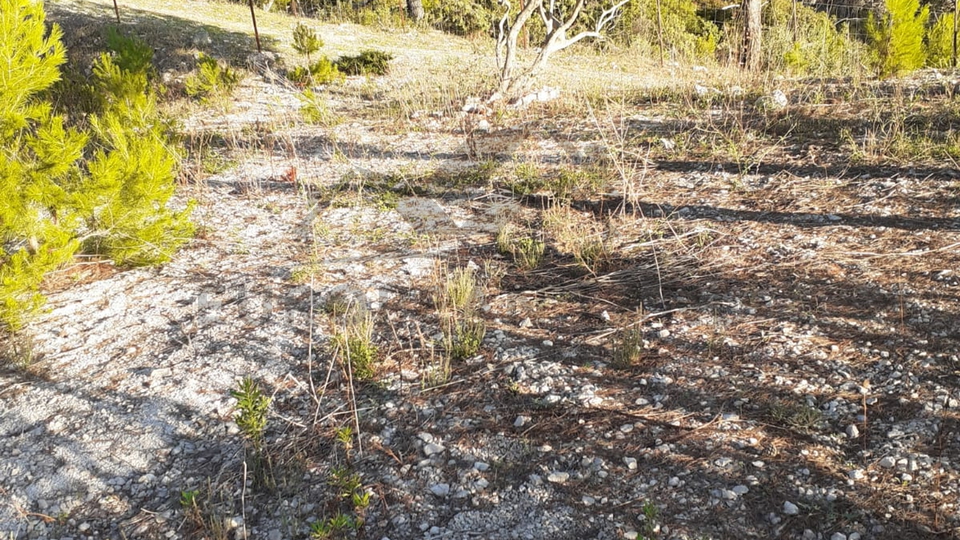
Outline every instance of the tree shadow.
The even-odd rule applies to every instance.
[[[154,50],[154,64],[158,71],[181,75],[193,70],[197,52],[228,60],[235,64],[242,65],[247,57],[256,51],[256,44],[252,34],[229,31],[217,26],[202,24],[190,19],[167,15],[160,15],[149,11],[123,6],[120,1],[121,24],[118,29],[123,33],[138,37]],[[58,24],[63,30],[63,40],[71,63],[80,66],[82,71],[93,63],[94,59],[106,50],[107,29],[118,27],[112,6],[90,3],[72,3],[66,4],[50,3],[45,6],[49,21]],[[276,51],[276,39],[260,36],[265,50]],[[196,39],[205,33],[210,40]]]

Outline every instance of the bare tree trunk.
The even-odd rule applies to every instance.
[[[409,17],[416,22],[420,22],[424,16],[424,9],[422,4],[422,0],[406,0],[407,10]]]
[[[745,0],[744,5],[744,22],[745,24],[743,58],[742,63],[745,69],[752,71],[759,69],[761,61],[762,48],[761,47],[761,8],[762,4],[761,0]]]
[[[567,34],[579,17],[587,0],[577,0],[575,5],[565,13],[561,12],[556,2],[551,0],[548,6],[544,6],[544,0],[524,0],[523,7],[511,24],[510,17],[511,6],[509,0],[499,0],[506,10],[498,25],[497,52],[497,60],[500,71],[500,85],[495,97],[500,98],[508,96],[522,89],[536,73],[545,68],[551,55],[587,38],[603,39],[603,31],[618,18],[620,8],[631,0],[620,0],[602,12],[595,24],[594,31],[582,31],[573,37],[568,39]],[[517,57],[518,40],[521,33],[534,12],[538,10],[545,29],[545,35],[533,63],[520,74],[515,73]]]

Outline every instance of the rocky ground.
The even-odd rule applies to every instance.
[[[47,310],[30,328],[32,365],[0,369],[0,533],[12,539],[187,538],[306,539],[339,515],[364,525],[341,536],[380,539],[728,538],[853,539],[953,538],[960,535],[960,343],[958,182],[951,170],[898,166],[837,170],[817,163],[811,174],[787,150],[746,175],[727,162],[690,160],[623,161],[605,154],[610,144],[597,122],[578,132],[545,108],[481,126],[470,112],[413,111],[400,125],[366,113],[371,105],[356,95],[389,91],[389,81],[352,80],[328,97],[338,125],[312,126],[302,122],[296,89],[253,73],[228,103],[195,113],[183,126],[197,158],[185,177],[180,197],[197,199],[198,238],[161,268],[119,271],[100,261],[81,262],[51,280]],[[479,353],[452,363],[449,377],[441,377],[443,350],[436,295],[454,268],[473,268],[483,292],[475,301],[487,331]],[[558,207],[550,194],[505,188],[520,163],[535,163],[548,178],[567,167],[626,171],[620,179]],[[353,304],[371,311],[378,357],[371,380],[355,380],[331,342],[346,322],[339,307]],[[235,389],[250,376],[272,400],[259,453],[236,422]],[[546,254],[537,268],[526,268],[497,250],[495,237],[508,221],[546,241]],[[586,223],[572,234],[602,236],[607,256],[585,269],[566,248],[572,223]],[[638,107],[622,124],[644,136],[661,136],[663,118]]]

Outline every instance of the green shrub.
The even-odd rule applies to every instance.
[[[306,67],[302,66],[298,66],[288,71],[287,78],[301,87],[316,85],[321,85],[332,84],[342,82],[345,77],[339,70],[336,64],[328,58],[324,56],[312,64]]]
[[[379,355],[378,349],[373,342],[373,334],[374,324],[372,316],[365,306],[351,303],[344,317],[343,329],[332,338],[332,343],[338,357],[349,370],[353,377],[358,380],[369,380],[373,378]]]
[[[847,25],[843,24],[838,28],[832,16],[801,3],[795,4],[790,0],[772,0],[764,9],[763,63],[771,70],[778,72],[784,71],[797,75],[839,76],[851,74],[858,69],[866,55],[864,44],[851,36]],[[796,7],[797,31],[793,30],[793,11]]]
[[[142,40],[123,35],[114,27],[110,27],[107,32],[107,49],[112,53],[114,63],[123,71],[130,73],[141,73],[151,77],[153,73],[153,50]]]
[[[325,102],[313,91],[308,89],[297,96],[300,101],[300,112],[306,122],[313,124],[330,126],[336,122],[336,118],[329,110]]]
[[[925,52],[923,44],[926,23],[929,17],[929,7],[921,7],[918,0],[885,0],[885,13],[878,15],[870,13],[867,20],[866,31],[871,50],[872,65],[880,77],[888,77],[915,70],[923,66],[925,62]]]
[[[344,75],[340,71],[335,63],[325,56],[309,66],[309,71],[314,84],[321,85],[330,84],[340,82],[344,79]]]
[[[51,104],[38,97],[56,81],[65,56],[57,26],[46,34],[42,4],[27,0],[0,0],[0,57],[6,60],[0,64],[0,322],[13,331],[22,326],[31,312],[43,304],[38,289],[45,273],[68,261],[80,246],[108,255],[120,264],[145,264],[163,261],[193,233],[187,210],[173,213],[166,206],[173,191],[177,158],[147,85],[144,62],[127,63],[139,72],[125,71],[106,53],[94,65],[94,87],[102,96],[103,113],[89,118],[90,135],[65,126],[64,117],[53,115]]]
[[[323,45],[323,41],[318,37],[313,29],[299,22],[293,32],[293,48],[300,54],[306,56],[309,63],[310,55],[318,51]]]
[[[75,201],[85,219],[88,250],[106,255],[119,264],[130,265],[147,265],[165,262],[193,235],[193,227],[188,218],[191,207],[179,212],[166,207],[174,191],[178,158],[157,109],[156,98],[149,90],[144,75],[121,71],[108,55],[103,55],[94,68],[95,78],[101,82],[104,93],[109,93],[111,87],[119,85],[128,94],[124,96],[113,95],[105,114],[91,118],[91,129],[97,148],[87,163],[88,174]],[[135,84],[140,85],[137,92],[131,91]]]
[[[205,100],[217,95],[229,95],[241,79],[241,75],[227,65],[222,65],[215,59],[202,53],[198,53],[197,62],[197,72],[186,79],[185,84],[185,90],[189,96]]]
[[[948,13],[940,16],[930,28],[927,35],[927,54],[926,62],[929,67],[946,68],[951,67],[953,54],[953,37],[954,13]]]
[[[251,377],[246,377],[239,382],[237,388],[229,393],[238,401],[236,407],[237,413],[235,420],[242,433],[247,437],[258,452],[262,447],[263,440],[267,424],[267,415],[271,399],[264,395],[258,384]]]
[[[487,1],[455,0],[424,0],[423,5],[426,21],[433,27],[445,32],[463,36],[485,33],[490,33],[494,27],[497,19],[496,3]]]
[[[393,59],[392,55],[383,51],[371,50],[366,50],[355,56],[346,56],[338,58],[335,64],[336,69],[347,75],[374,75],[381,76],[386,74],[389,70],[389,61]]]
[[[0,58],[5,59],[0,65],[0,323],[15,331],[26,322],[28,316],[42,305],[43,299],[38,290],[45,273],[70,260],[79,245],[73,233],[78,217],[68,208],[72,188],[79,174],[78,163],[87,139],[84,135],[64,127],[63,118],[52,114],[50,104],[37,97],[59,79],[59,69],[66,57],[60,38],[60,29],[55,24],[47,34],[42,4],[26,0],[0,0]]]
[[[287,79],[301,87],[309,86],[312,82],[312,78],[308,67],[301,66],[297,66],[287,72]]]
[[[697,4],[690,0],[661,0],[660,17],[662,21],[662,32],[666,57],[681,60],[689,60],[709,58],[714,55],[720,34],[719,28],[715,24],[700,17],[697,13]],[[608,33],[616,41],[629,43],[641,42],[644,48],[651,52],[659,50],[657,0],[633,0],[621,9],[620,18]],[[596,13],[585,12],[583,21],[591,21],[595,20],[603,6],[597,5],[592,8]]]

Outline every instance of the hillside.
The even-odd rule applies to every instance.
[[[203,104],[181,94],[198,50],[243,67],[253,48],[245,6],[200,1],[122,0],[123,27],[152,45],[186,151],[178,201],[197,200],[198,237],[162,267],[130,270],[86,258],[50,277],[47,309],[10,348],[30,354],[0,365],[0,535],[13,539],[310,538],[342,521],[341,537],[380,539],[924,539],[960,537],[960,174],[954,161],[957,73],[928,72],[893,82],[745,78],[717,66],[659,65],[626,51],[572,50],[541,81],[560,91],[559,98],[522,107],[481,105],[495,75],[492,43],[410,28],[395,30],[313,22],[331,58],[377,48],[395,56],[385,77],[352,77],[305,97],[281,72],[301,62],[289,45],[295,18],[258,14],[265,47],[283,60],[271,70],[250,66],[235,93]],[[113,2],[70,0],[48,6],[50,19],[63,25],[72,59],[93,58],[113,17]],[[236,392],[248,376],[270,398],[262,441],[236,415],[256,408],[255,391],[239,406]]]

